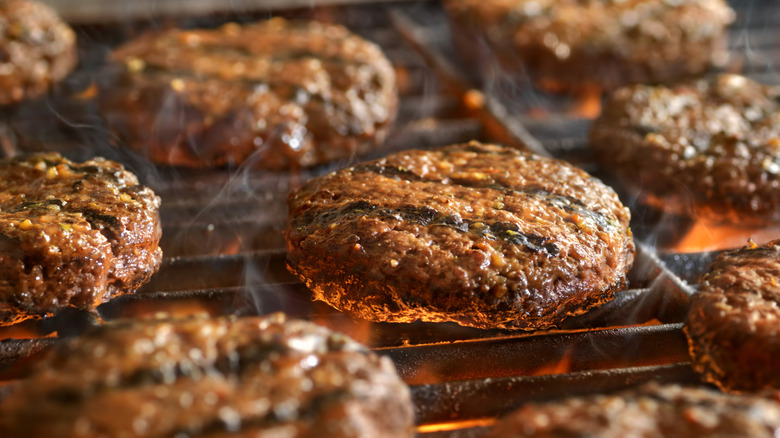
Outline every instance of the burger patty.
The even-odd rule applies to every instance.
[[[780,87],[765,86],[739,75],[723,74],[711,80],[702,80],[672,87],[639,85],[622,88],[612,95],[590,132],[590,144],[604,170],[613,173],[629,187],[641,193],[651,205],[679,214],[697,214],[714,218],[741,222],[776,221],[780,216]]]
[[[709,389],[650,383],[637,388],[610,395],[596,395],[576,397],[542,404],[529,404],[501,419],[488,436],[505,438],[518,437],[562,437],[573,438],[600,437],[604,438],[619,437],[761,437],[774,438],[780,431],[780,405],[776,399],[725,394]]]
[[[48,91],[52,85],[64,79],[73,69],[77,62],[76,35],[68,25],[62,21],[53,9],[41,3],[23,0],[0,0],[0,105],[6,105],[37,97]]]
[[[612,298],[614,291],[626,285],[626,273],[633,261],[635,248],[629,226],[630,214],[612,190],[584,172],[565,163],[498,146],[472,142],[429,151],[409,150],[313,179],[289,196],[289,220],[285,231],[289,269],[312,289],[316,298],[352,315],[375,321],[407,322],[419,319],[426,321],[453,321],[463,325],[486,328],[532,329],[553,326],[569,316],[579,314]]]
[[[291,22],[276,18],[267,21],[242,25],[230,23],[217,29],[171,30],[146,34],[115,49],[101,87],[100,106],[108,124],[116,130],[130,146],[159,163],[196,167],[235,165],[245,162],[261,168],[280,169],[314,165],[359,154],[382,142],[396,111],[397,103],[394,70],[378,46],[352,34],[342,26],[313,22]]]
[[[55,153],[47,153],[0,160],[0,325],[8,325],[28,318],[47,316],[67,306],[90,310],[112,297],[136,290],[159,268],[162,254],[158,244],[161,236],[159,213],[160,199],[149,189],[139,184],[138,179],[119,164],[102,158],[97,158],[81,163],[72,162]]]
[[[754,244],[720,254],[703,280],[698,291],[693,297],[685,328],[688,337],[690,353],[695,369],[709,381],[728,391],[756,391],[764,389],[780,389],[780,281],[780,239],[760,246]]]
[[[8,430],[12,436],[101,437],[221,437],[236,436],[301,437],[412,437],[414,430],[410,393],[388,358],[378,356],[346,336],[305,321],[289,320],[278,314],[270,317],[123,321],[107,325],[58,346],[39,366],[34,374],[15,389],[0,406],[0,430]]]
[[[493,1],[471,0],[447,0],[444,4],[450,19],[456,44],[468,58],[482,58],[479,63],[491,68],[493,58],[513,72],[529,75],[537,82],[557,90],[573,91],[594,86],[604,89],[613,89],[628,83],[666,82],[703,73],[712,65],[726,60],[725,29],[734,20],[734,13],[723,0],[690,0],[668,1],[646,0],[511,0]],[[483,41],[494,57],[486,56]]]

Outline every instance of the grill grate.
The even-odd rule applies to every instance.
[[[212,315],[284,312],[340,330],[393,359],[404,379],[412,385],[420,436],[443,437],[475,436],[496,416],[527,401],[547,400],[565,395],[610,391],[649,380],[688,382],[697,380],[690,367],[682,327],[692,286],[711,260],[712,254],[656,254],[641,244],[630,278],[632,289],[621,292],[614,301],[585,315],[570,319],[560,330],[526,333],[465,328],[452,324],[382,324],[354,320],[312,300],[309,291],[286,270],[283,235],[287,193],[307,179],[348,164],[343,162],[290,174],[241,169],[218,171],[157,168],[124,149],[117,148],[90,101],[72,97],[91,82],[94,68],[110,46],[145,26],[132,24],[118,30],[97,26],[82,27],[82,66],[59,95],[21,107],[3,115],[13,134],[10,145],[19,149],[58,148],[75,159],[100,154],[124,162],[163,198],[162,214],[164,262],[159,272],[137,294],[120,297],[99,307],[97,315],[70,310],[43,321],[29,321],[0,330],[0,384],[13,385],[48,346],[102,320],[147,317],[162,311],[182,315],[203,311]],[[365,159],[412,147],[423,148],[477,139],[502,142],[567,159],[593,172],[598,170],[588,159],[586,140],[590,120],[567,112],[572,101],[496,80],[484,95],[470,91],[476,82],[460,64],[450,44],[447,24],[438,2],[414,2],[398,7],[398,3],[342,6],[291,12],[292,16],[310,16],[339,22],[381,44],[397,68],[402,98],[399,118],[385,145]],[[780,45],[766,29],[778,18],[777,6],[758,1],[734,1],[740,17],[730,37],[735,66],[761,80],[780,83],[773,66],[780,55]],[[652,212],[631,208],[638,221],[633,227],[640,240],[660,231],[672,235],[681,227],[681,221],[660,223]],[[208,22],[238,18],[222,16],[204,21]],[[40,130],[41,122],[56,129]],[[539,107],[547,115],[539,119]]]

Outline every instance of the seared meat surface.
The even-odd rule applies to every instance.
[[[0,160],[0,325],[8,325],[28,318],[48,316],[65,307],[73,307],[89,310],[117,295],[136,291],[160,266],[162,255],[159,243],[161,232],[159,213],[160,199],[150,189],[140,185],[136,176],[114,161],[98,158],[81,163],[73,162],[55,153],[47,153]]]

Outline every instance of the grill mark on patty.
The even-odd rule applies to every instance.
[[[217,73],[198,72],[188,69],[172,69],[153,65],[149,65],[144,68],[145,81],[155,83],[166,83],[165,79],[168,77],[173,78],[202,80],[209,79],[223,80]],[[238,82],[253,86],[259,86],[266,85],[271,88],[282,86],[295,86],[292,83],[280,80],[274,80],[275,75],[267,75],[269,76],[255,78],[247,77],[239,77],[231,78],[231,82]],[[363,63],[350,63],[358,68],[371,65]],[[135,77],[140,75],[134,73],[129,73],[129,77]],[[370,84],[376,84],[376,80],[372,80]]]
[[[80,211],[94,229],[109,229],[112,231],[118,231],[121,227],[121,222],[114,216],[102,213],[96,210],[86,208]]]
[[[57,199],[51,199],[43,201],[26,201],[22,203],[17,207],[9,211],[16,213],[25,210],[29,210],[39,208],[46,208],[52,205],[56,205],[61,208],[64,207],[64,201]]]
[[[312,419],[325,407],[338,401],[344,399],[348,396],[348,391],[341,388],[334,388],[336,389],[313,397],[307,404],[300,406],[296,416],[292,421],[304,421]],[[240,425],[240,430],[244,433],[251,433],[252,429],[257,429],[270,426],[276,423],[285,423],[291,419],[280,416],[278,410],[270,409],[265,416],[257,416],[243,417],[239,419]],[[232,431],[234,425],[230,424],[221,418],[216,417],[211,419],[205,423],[203,427],[196,431],[189,429],[179,429],[172,433],[174,437],[180,434],[184,434],[189,437],[198,436],[207,436],[210,434],[226,431]]]
[[[121,176],[118,172],[107,169],[101,169],[100,167],[92,165],[77,165],[77,163],[69,163],[65,166],[75,173],[83,174],[80,182],[82,182],[92,178],[102,179],[118,185],[124,185],[123,181],[121,181]],[[74,188],[78,185],[74,182]]]
[[[118,382],[111,384],[104,382],[99,382],[87,387],[65,387],[55,388],[48,392],[47,397],[51,400],[66,404],[80,403],[93,397],[97,394],[108,391],[138,389],[165,384],[184,379],[196,379],[212,372],[209,366],[178,363],[171,367],[142,369],[137,370],[130,375],[122,377]],[[240,375],[242,370],[248,367],[250,361],[240,360],[238,365],[229,370],[221,369],[217,364],[213,365],[223,376]],[[251,361],[252,365],[268,358],[268,354]],[[219,358],[223,361],[228,361],[228,358]]]
[[[81,212],[86,220],[90,225],[92,229],[97,230],[111,243],[111,251],[116,256],[121,249],[117,244],[120,240],[121,228],[121,223],[118,218],[95,210],[89,209],[83,209]]]
[[[43,207],[43,202],[39,201],[25,201],[20,204],[15,208],[11,209],[10,212],[17,212],[25,210],[28,210],[40,207]]]
[[[73,163],[70,163],[66,166],[75,172],[79,172],[89,174],[94,174],[107,173],[102,171],[99,167],[92,165],[77,165]]]
[[[249,369],[265,361],[270,360],[275,357],[284,357],[289,353],[297,354],[296,350],[291,350],[283,344],[271,342],[267,344],[250,343],[237,346],[235,350],[219,355],[206,363],[190,363],[173,360],[169,367],[149,368],[139,369],[128,375],[120,377],[116,383],[112,384],[103,381],[88,387],[66,387],[54,388],[48,392],[48,396],[53,400],[61,401],[67,403],[77,402],[86,399],[99,392],[111,390],[119,390],[165,384],[182,379],[195,379],[217,372],[223,376],[241,376]],[[327,343],[332,349],[339,344],[338,338],[330,338]],[[342,350],[358,354],[365,354],[366,350]],[[335,352],[343,351],[336,348]]]
[[[354,172],[368,172],[400,180],[413,182],[428,181],[409,170],[401,166],[392,166],[376,163],[374,164],[367,164],[354,166],[352,170]],[[433,183],[437,181],[429,181]]]
[[[470,219],[463,219],[458,215],[448,215],[426,206],[414,206],[408,205],[397,208],[383,207],[362,200],[349,203],[340,208],[318,213],[306,213],[316,215],[316,219],[305,218],[304,223],[334,223],[344,219],[362,216],[372,216],[395,220],[399,220],[423,226],[443,226],[452,228],[462,233],[471,233],[481,237],[493,240],[499,240],[517,245],[521,245],[536,253],[544,252],[553,257],[559,255],[559,248],[549,238],[531,233],[521,232],[518,224],[507,222],[497,222],[491,223],[483,221]]]
[[[547,203],[560,208],[568,212],[574,213],[578,215],[587,217],[591,219],[603,228],[617,228],[619,224],[615,220],[604,215],[596,211],[590,209],[579,199],[574,197],[552,193],[544,189],[538,188],[532,188],[521,191],[530,195],[543,197]]]
[[[530,233],[524,233],[519,231],[519,227],[516,223],[502,222],[497,222],[490,225],[490,230],[492,234],[514,244],[522,245],[531,249],[535,252],[540,252],[543,250],[552,256],[556,256],[560,253],[558,248],[553,242],[548,242],[549,238]]]
[[[177,363],[170,369],[142,369],[122,378],[115,385],[104,382],[85,387],[61,387],[50,390],[47,395],[48,400],[71,406],[85,402],[104,392],[122,390],[150,390],[159,385],[166,385],[185,379],[194,380],[217,371],[223,376],[236,376],[240,379],[244,376],[245,372],[274,357],[284,357],[286,352],[291,352],[280,344],[257,345],[253,344],[241,347],[236,351],[221,355],[209,364],[191,364]],[[275,409],[271,409],[263,416],[243,416],[238,419],[241,430],[290,421],[298,421],[312,418],[322,411],[323,407],[349,396],[348,390],[337,386],[324,393],[313,396],[303,405],[296,410],[294,418],[282,418]],[[195,429],[181,428],[170,431],[173,437],[182,432],[188,436],[198,436],[232,429],[231,425],[227,423],[215,412],[213,417],[204,420],[202,427]],[[240,357],[236,360],[232,353],[238,353]],[[355,354],[362,354],[362,351],[354,351]]]
[[[616,221],[588,208],[580,199],[570,196],[557,194],[538,186],[529,186],[517,188],[503,185],[491,180],[485,181],[478,181],[467,179],[457,179],[453,178],[449,180],[455,185],[467,188],[491,189],[507,193],[524,194],[530,196],[542,198],[544,202],[569,212],[590,218],[600,226],[604,228],[614,228],[618,226]],[[368,164],[353,167],[353,172],[369,172],[403,181],[416,182],[423,182],[435,184],[445,184],[438,180],[426,179],[401,166],[390,166],[382,164]]]
[[[309,51],[296,51],[289,55],[285,54],[270,56],[260,55],[274,63],[279,63],[283,65],[292,60],[310,59],[319,61],[322,65],[322,70],[329,71],[329,67],[353,67],[357,69],[364,67],[372,68],[373,64],[354,59],[348,59],[338,56],[331,56],[325,57]],[[174,68],[153,64],[145,64],[142,71],[143,75],[156,78],[170,76],[181,78],[204,79],[222,79],[218,72],[195,71],[191,69]],[[200,46],[202,56],[208,56],[209,54],[230,55],[246,60],[255,60],[258,56],[250,52],[233,48]],[[274,80],[277,76],[269,69],[269,75],[262,75],[257,78],[242,76],[231,78],[231,82],[241,82],[251,85],[267,85],[271,88],[280,85],[293,85],[284,81]],[[375,71],[368,83],[375,85],[377,89],[381,88],[381,76]],[[131,77],[139,76],[139,73],[131,72],[126,66],[124,70]],[[133,59],[137,57],[131,56],[127,59]],[[119,61],[125,63],[127,58]],[[142,55],[139,59],[145,59]]]
[[[274,80],[270,76],[261,79],[241,78],[233,78],[230,82],[243,84],[245,90],[250,90],[260,87],[268,87],[264,94],[272,94],[278,97],[282,104],[289,102],[294,102],[304,106],[310,103],[316,103],[330,107],[337,113],[342,114],[350,118],[355,118],[348,99],[337,100],[332,97],[344,93],[332,87],[328,90],[331,96],[326,96],[322,93],[309,91],[300,86],[286,82]],[[191,80],[197,82],[208,79],[221,80],[218,75],[208,75],[202,76],[188,70],[169,70],[159,67],[146,67],[147,75],[143,82],[159,86],[168,84],[175,79]],[[302,103],[301,94],[305,95],[306,103]],[[372,92],[379,92],[379,88],[374,88]]]
[[[198,53],[202,56],[216,55],[217,58],[225,57],[230,58],[241,58],[245,60],[250,60],[267,59],[273,62],[284,62],[292,60],[298,60],[311,59],[320,61],[323,65],[328,64],[342,66],[358,66],[371,65],[363,61],[356,59],[347,59],[339,55],[324,56],[311,51],[304,48],[292,49],[282,52],[255,52],[236,46],[227,46],[216,43],[214,45],[202,44],[198,46]],[[164,52],[168,52],[169,49],[177,49],[180,44],[172,42],[167,42]],[[148,64],[145,67],[161,68],[156,64]]]

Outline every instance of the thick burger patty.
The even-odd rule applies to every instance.
[[[0,0],[0,105],[6,105],[43,95],[53,84],[62,80],[72,71],[77,61],[76,35],[68,25],[61,20],[54,10],[44,4],[26,0]]]
[[[674,87],[638,85],[621,89],[612,95],[599,118],[594,122],[590,135],[590,142],[604,170],[615,174],[628,186],[642,192],[649,202],[663,209],[686,214],[693,213],[727,219],[736,212],[742,213],[737,221],[775,221],[780,219],[780,106],[780,87],[765,86],[739,75],[723,74],[710,81],[702,80]]]
[[[146,34],[117,48],[101,92],[101,108],[110,126],[117,130],[129,145],[159,163],[197,167],[234,165],[249,161],[254,166],[273,169],[309,166],[362,153],[382,142],[397,108],[394,69],[378,47],[339,26],[315,22],[290,22],[276,18],[268,21],[242,25],[231,23],[214,30],[171,30]]]
[[[48,153],[0,160],[0,325],[6,325],[32,317],[47,316],[65,307],[92,309],[113,296],[135,291],[159,268],[162,254],[158,244],[161,235],[159,212],[160,199],[149,189],[140,185],[137,178],[118,163],[99,158],[81,163],[74,163],[54,153]]]
[[[125,321],[108,325],[58,346],[39,366],[32,377],[22,382],[0,406],[0,430],[9,430],[12,436],[101,437],[226,437],[230,436],[297,437],[412,437],[414,430],[410,393],[388,358],[377,356],[346,336],[304,321],[286,320],[281,314],[265,318],[258,317],[207,319]]]
[[[406,322],[418,319],[426,321],[453,321],[463,325],[488,328],[530,329],[553,326],[570,315],[579,314],[612,298],[614,291],[626,285],[626,273],[633,261],[635,248],[628,225],[630,214],[610,188],[572,165],[499,146],[472,142],[429,151],[411,150],[348,168],[310,181],[289,197],[289,220],[286,230],[289,269],[313,290],[316,298],[355,316],[376,321]]]
[[[712,65],[726,60],[725,29],[734,18],[734,13],[723,0],[690,0],[668,1],[646,0],[508,0],[494,1],[472,0],[447,0],[444,4],[450,18],[456,43],[469,58],[481,57],[489,67],[491,58],[482,53],[489,50],[506,69],[528,75],[542,85],[554,89],[572,91],[594,86],[610,89],[629,83],[666,82],[703,73]],[[483,40],[486,47],[479,45]]]
[[[772,388],[780,390],[780,239],[760,246],[752,244],[741,249],[720,254],[703,280],[698,291],[693,297],[685,329],[689,342],[689,348],[695,369],[708,380],[725,390],[736,391],[755,391]]]
[[[551,437],[583,438],[590,437],[614,438],[635,437],[757,437],[775,438],[780,432],[780,405],[777,400],[752,396],[728,395],[709,389],[650,383],[637,388],[610,395],[598,395],[575,397],[542,404],[529,404],[500,420],[488,436],[497,438],[528,437],[546,438]]]

